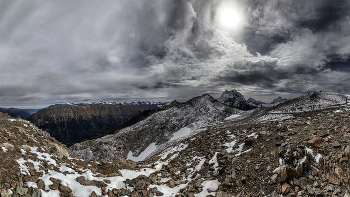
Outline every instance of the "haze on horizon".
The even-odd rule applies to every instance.
[[[0,107],[19,107],[30,108],[41,107],[56,103],[74,102],[147,100],[162,101],[177,100],[182,101],[207,93],[217,98],[223,91],[234,89],[239,91],[247,98],[251,97],[264,101],[270,101],[278,96],[295,97],[310,91],[320,91],[349,92],[350,66],[350,2],[345,0],[293,0],[219,0],[215,1],[203,0],[130,0],[107,1],[78,0],[74,1],[13,0],[0,2]]]

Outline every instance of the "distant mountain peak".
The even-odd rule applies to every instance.
[[[243,110],[248,110],[256,108],[257,107],[259,106],[254,105],[250,105],[246,100],[242,94],[236,90],[234,90],[234,89],[230,91],[226,90],[218,99],[220,102],[238,109]]]
[[[291,99],[283,98],[280,96],[279,97],[275,99],[270,103],[275,105],[286,102],[287,101]]]
[[[256,99],[250,97],[247,101],[248,104],[252,106],[259,107],[260,107],[264,104],[266,104],[264,102],[256,100]]]

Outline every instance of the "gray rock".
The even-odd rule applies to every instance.
[[[349,161],[349,158],[348,157],[344,157],[340,159],[339,162],[340,163],[344,162],[345,160],[345,162]]]
[[[277,174],[273,174],[275,175],[271,176],[271,184],[275,184],[277,181],[278,175]]]
[[[346,154],[350,153],[350,146],[347,146],[344,150],[344,151]]]
[[[304,190],[307,190],[307,186],[310,185],[314,184],[313,183],[313,181],[305,177],[301,177],[300,179],[294,179],[294,184],[298,186]]]
[[[234,197],[234,195],[228,194],[222,191],[220,191],[216,193],[215,197]]]
[[[25,195],[28,191],[28,189],[23,187],[23,183],[21,182],[19,182],[16,187],[16,193],[20,195]]]
[[[40,197],[41,195],[41,190],[36,188],[33,188],[32,193],[32,197]]]

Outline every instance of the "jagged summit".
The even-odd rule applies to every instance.
[[[252,105],[249,105],[242,94],[235,90],[231,90],[231,91],[226,90],[217,100],[225,104],[241,110],[249,110],[255,108],[257,108]]]
[[[271,104],[276,105],[281,104],[279,103],[283,103],[289,100],[290,100],[290,99],[279,97],[275,99],[271,102]]]
[[[264,103],[265,102],[255,100],[254,98],[249,98],[247,101],[247,103],[251,106],[256,108],[257,107],[262,107]]]

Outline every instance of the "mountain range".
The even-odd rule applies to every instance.
[[[85,159],[102,160],[106,161],[115,160],[122,158],[128,158],[137,157],[150,146],[156,147],[173,139],[174,133],[185,127],[187,128],[185,133],[188,135],[193,134],[199,131],[201,127],[215,122],[224,120],[227,116],[240,113],[240,110],[227,106],[219,102],[209,95],[206,94],[183,103],[174,102],[164,109],[150,115],[145,119],[117,132],[95,140],[91,140],[76,144],[69,148],[73,153]]]
[[[28,120],[40,128],[50,133],[54,138],[68,146],[87,140],[94,139],[132,125],[140,121],[154,113],[171,107],[174,105],[179,104],[176,100],[167,105],[159,102],[141,102],[123,103],[107,102],[71,104],[58,104],[42,109],[28,117]],[[234,108],[241,110],[248,110],[265,106],[273,106],[286,100],[281,98],[276,99],[270,104],[266,104],[260,101],[250,98],[246,101],[243,95],[235,90],[230,91],[225,91],[218,99],[220,102]],[[159,106],[164,106],[160,108]]]
[[[80,197],[115,196],[215,196],[219,197],[240,196],[336,196],[349,197],[350,170],[348,166],[350,155],[350,113],[350,106],[347,101],[349,96],[343,94],[324,92],[318,92],[296,98],[272,107],[262,107],[247,111],[239,110],[219,102],[208,95],[197,97],[185,102],[172,102],[140,117],[140,121],[104,137],[75,144],[70,149],[28,121],[0,113],[0,196],[76,196]]]

